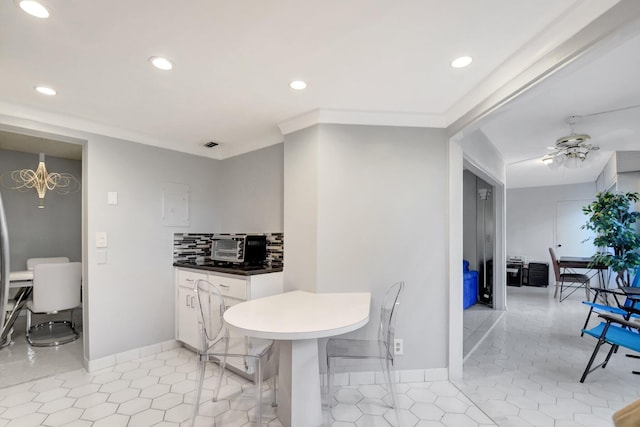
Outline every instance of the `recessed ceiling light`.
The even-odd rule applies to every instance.
[[[153,66],[154,65],[157,68],[163,70],[170,70],[174,67],[173,66],[172,62],[167,59],[162,57],[158,57],[154,56],[155,57],[150,57],[149,60]]]
[[[457,58],[451,62],[451,66],[454,68],[463,68],[467,66],[472,62],[472,58],[468,56],[464,56]]]
[[[57,94],[56,90],[53,89],[49,87],[43,86],[35,86],[35,90],[42,94],[52,96]]]
[[[293,89],[298,90],[302,90],[306,88],[307,86],[306,82],[299,80],[294,81],[290,82],[289,86]]]
[[[38,2],[33,0],[20,0],[19,5],[23,11],[35,17],[42,18],[49,18],[49,12],[45,6]]]

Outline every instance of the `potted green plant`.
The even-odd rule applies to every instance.
[[[592,230],[596,236],[593,241],[595,246],[602,249],[592,257],[593,264],[602,264],[610,267],[612,271],[616,273],[616,283],[618,287],[629,286],[631,281],[631,271],[640,264],[640,255],[637,251],[640,247],[640,237],[634,225],[639,217],[640,213],[632,210],[632,204],[638,202],[640,195],[634,192],[623,193],[619,192],[597,192],[595,201],[588,205],[583,207],[583,211],[588,217],[588,222],[581,227],[585,229]]]

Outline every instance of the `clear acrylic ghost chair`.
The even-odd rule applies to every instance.
[[[201,343],[198,353],[198,360],[199,364],[191,423],[193,427],[198,415],[207,362],[214,358],[219,362],[219,374],[216,388],[214,392],[213,401],[217,401],[222,384],[223,377],[228,357],[244,359],[246,366],[252,359],[255,363],[255,367],[256,423],[257,427],[262,425],[262,382],[266,372],[271,373],[273,394],[272,406],[276,406],[276,389],[275,380],[277,361],[277,353],[272,340],[257,339],[251,338],[250,345],[247,345],[247,337],[240,336],[236,337],[230,336],[228,329],[224,325],[223,315],[226,308],[224,298],[216,286],[206,280],[198,279],[194,284],[194,290],[197,294]],[[246,353],[233,353],[228,350],[242,348],[248,349]],[[236,343],[239,339],[243,343]]]
[[[34,265],[33,286],[32,300],[27,301],[26,332],[26,338],[30,345],[37,347],[56,346],[72,342],[79,338],[79,334],[76,330],[73,318],[73,310],[81,306],[81,262],[65,262],[63,263],[41,263]],[[67,310],[70,314],[70,320],[52,320],[31,326],[32,314],[56,314]],[[35,335],[43,335],[36,338]]]
[[[399,296],[404,286],[404,282],[397,282],[388,289],[381,306],[379,323],[378,340],[366,340],[339,338],[330,338],[326,346],[328,407],[332,408],[333,401],[332,388],[335,363],[335,359],[377,359],[381,361],[384,376],[393,404],[394,410],[398,408],[395,390],[395,382],[391,370],[394,360],[393,346],[397,308],[399,301]]]

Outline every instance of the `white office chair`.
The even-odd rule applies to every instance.
[[[11,344],[14,330],[13,325],[26,302],[31,297],[32,289],[30,287],[14,292],[10,292],[14,295],[9,295],[9,289],[7,289],[3,298],[7,298],[5,301],[5,313],[0,313],[0,315],[4,315],[3,329],[0,338],[0,347]],[[27,270],[32,271],[35,265],[43,263],[69,263],[69,257],[48,257],[46,258],[31,258],[27,260]]]
[[[45,257],[43,258],[31,258],[27,259],[27,270],[33,271],[34,267],[39,264],[45,263],[49,264],[56,263],[67,263],[70,261],[68,257]]]
[[[34,265],[33,291],[32,300],[27,302],[26,338],[30,345],[38,347],[55,346],[65,344],[78,339],[79,335],[75,328],[75,324],[73,320],[73,310],[81,305],[81,262],[64,262],[62,263],[42,263]],[[55,314],[64,311],[70,311],[70,320],[53,320],[31,326],[32,314]],[[35,334],[44,336],[35,339]]]

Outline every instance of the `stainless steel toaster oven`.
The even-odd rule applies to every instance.
[[[211,258],[216,261],[253,265],[265,263],[266,258],[266,236],[262,235],[213,235],[212,254]]]

